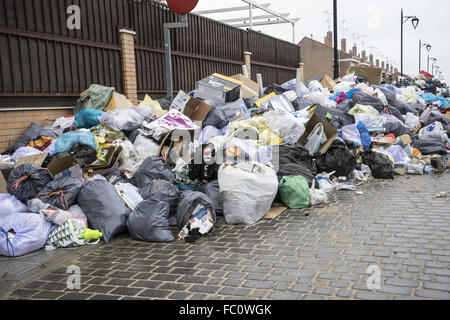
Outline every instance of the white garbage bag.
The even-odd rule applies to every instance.
[[[278,179],[276,173],[270,168],[257,162],[250,162],[233,165],[225,164],[220,167],[218,175],[218,179],[220,191],[223,197],[225,221],[229,224],[238,224],[251,225],[257,222],[268,213],[275,198],[278,190]]]
[[[442,123],[438,122],[435,122],[426,127],[421,129],[419,132],[419,140],[420,142],[433,141],[439,141],[444,142],[447,138],[447,134],[443,127]]]

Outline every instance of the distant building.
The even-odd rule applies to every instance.
[[[301,48],[302,57],[302,61],[304,64],[304,77],[306,81],[322,75],[327,75],[332,78],[334,77],[334,60],[333,37],[333,32],[328,32],[323,43],[308,37],[304,37],[299,44]],[[356,44],[347,52],[347,43],[346,39],[342,39],[339,54],[340,77],[346,75],[348,70],[351,66],[381,67],[383,68],[383,79],[389,82],[393,69],[383,61],[380,66],[380,62],[378,59],[374,62],[374,57],[371,53],[368,57],[366,51],[359,53]]]

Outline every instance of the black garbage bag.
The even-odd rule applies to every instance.
[[[228,117],[224,110],[218,107],[214,107],[208,114],[206,118],[203,122],[203,129],[207,126],[212,126],[218,128],[216,129],[221,129],[227,126],[229,123]]]
[[[407,134],[411,136],[412,139],[414,135],[409,128],[402,124],[398,122],[388,122],[384,124],[385,131],[385,135],[392,134],[394,134],[395,137],[398,137],[402,135]]]
[[[81,189],[84,185],[82,181],[74,179],[70,177],[61,177],[49,183],[35,196],[43,202],[49,204],[54,207],[67,211],[76,201],[78,195]]]
[[[172,105],[173,101],[173,99],[169,97],[164,97],[158,101],[160,105],[163,110],[169,110],[171,105]]]
[[[377,86],[373,85],[375,86],[371,86],[376,89],[377,88],[381,90],[384,95],[385,95],[387,100],[389,104],[389,105],[393,105],[396,100],[396,93],[391,90],[381,86]]]
[[[34,123],[32,123],[28,128],[15,143],[12,149],[12,152],[14,152],[18,149],[22,147],[26,147],[31,141],[36,140],[40,137],[45,136],[43,137],[48,137],[57,138],[57,136],[53,131],[45,129]]]
[[[336,109],[341,111],[347,113],[354,107],[355,103],[350,99],[345,99],[347,100],[341,101],[338,105],[337,103]]]
[[[294,163],[287,163],[289,164],[284,164],[279,167],[277,174],[278,180],[281,181],[283,177],[292,176],[303,176],[308,182],[310,187],[311,187],[316,175],[312,173],[309,169],[305,167],[300,164]]]
[[[218,180],[214,180],[206,184],[203,184],[197,187],[196,191],[201,192],[205,194],[212,200],[213,204],[213,208],[216,213],[216,215],[221,216],[223,216],[223,199],[220,193],[220,189],[219,187]]]
[[[168,203],[154,199],[148,199],[150,200],[145,200],[139,203],[135,209],[130,215],[126,225],[130,234],[133,239],[148,242],[157,242],[155,243],[171,242],[175,240],[169,226],[168,217],[170,210]]]
[[[175,181],[175,176],[173,172],[162,159],[158,157],[153,156],[146,159],[141,166],[136,172],[133,177],[133,184],[140,189],[144,188],[149,184],[156,180],[160,179],[168,181]]]
[[[431,155],[438,154],[443,156],[447,155],[447,151],[446,144],[439,141],[425,141],[421,142],[419,141],[415,141],[417,142],[413,143],[413,147],[419,150],[422,154],[423,155]]]
[[[180,231],[186,226],[193,216],[193,215],[197,213],[197,209],[202,206],[208,210],[211,214],[213,220],[213,224],[215,225],[216,221],[216,214],[214,209],[212,200],[202,192],[188,191],[184,191],[181,196],[177,211],[177,224]],[[189,230],[189,232],[186,241],[190,242],[194,241],[200,237],[197,229]],[[215,228],[214,227],[208,232],[210,232]]]
[[[124,133],[130,142],[134,144],[136,139],[139,135],[140,134],[139,129],[135,129],[137,130],[129,131],[124,131]]]
[[[283,89],[280,85],[273,83],[268,86],[264,92],[265,95],[268,95],[272,93],[273,92],[277,95],[283,94],[283,93],[287,91],[288,90]]]
[[[77,143],[72,146],[72,147],[69,151],[70,154],[76,159],[79,164],[81,168],[83,168],[88,165],[91,164],[97,160],[97,153],[96,149],[91,146],[85,144]]]
[[[147,184],[144,188],[140,190],[140,194],[144,200],[154,199],[159,201],[164,202],[169,204],[170,212],[168,218],[170,225],[176,225],[176,216],[179,199],[181,194],[178,188],[173,184],[164,180],[154,180],[149,184]]]
[[[15,196],[19,199],[24,202],[35,198],[38,193],[53,179],[48,170],[31,164],[26,164],[18,167],[12,170],[8,179],[7,186],[7,190],[10,194]]]
[[[394,179],[395,172],[393,164],[387,156],[381,153],[373,151],[367,151],[362,155],[362,159],[364,164],[369,166],[372,172],[373,177],[377,179]]]
[[[279,161],[279,167],[281,168],[286,165],[291,164],[296,164],[302,167],[308,169],[315,177],[317,174],[317,167],[312,156],[310,155],[308,150],[301,144],[291,145],[287,144],[283,144],[278,147]],[[274,151],[276,152],[276,147]]]
[[[405,123],[405,120],[399,110],[394,107],[390,106],[386,107],[386,109],[388,109],[392,115],[396,117],[398,119],[403,123]]]
[[[110,184],[114,185],[118,183],[131,183],[131,179],[127,176],[125,172],[119,169],[116,169],[105,177]]]
[[[354,116],[340,110],[333,108],[326,107],[318,105],[315,109],[315,113],[319,115],[322,119],[324,119],[332,125],[337,129],[339,129],[343,126],[347,126],[355,123],[355,118]],[[328,115],[332,115],[331,119]]]
[[[356,159],[351,151],[346,147],[345,143],[339,140],[335,140],[326,153],[321,156],[316,160],[316,164],[318,168],[321,172],[325,172],[329,173],[335,171],[336,171],[335,176],[343,176],[347,177],[355,168],[357,164]]]
[[[402,115],[406,115],[408,113],[412,113],[416,115],[417,115],[417,111],[415,109],[411,108],[409,104],[406,103],[396,99],[392,105],[394,107],[399,110]]]
[[[130,210],[117,192],[116,188],[108,182],[101,180],[88,181],[85,186],[79,192],[77,199],[78,204],[86,215],[91,228],[102,232],[104,241],[107,243],[115,236],[120,234],[126,232],[127,228],[126,224],[128,217],[130,214]]]
[[[361,92],[354,92],[353,95],[352,100],[354,104],[358,104],[362,105],[371,106],[377,110],[379,112],[381,112],[384,108],[382,100],[377,97],[368,95],[368,94]]]

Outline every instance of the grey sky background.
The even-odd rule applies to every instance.
[[[419,73],[419,39],[433,46],[430,55],[438,59],[437,63],[447,82],[450,78],[450,63],[449,59],[450,45],[449,39],[450,29],[450,0],[429,0],[425,1],[409,0],[338,0],[338,19],[339,23],[338,38],[342,39],[342,26],[348,29],[345,33],[348,49],[354,44],[353,34],[360,37],[356,41],[359,53],[362,49],[362,42],[365,41],[365,49],[381,59],[381,55],[395,62],[394,66],[400,70],[400,18],[401,8],[404,8],[404,15],[416,16],[420,19],[419,27],[415,31],[410,20],[404,24],[404,72],[414,76]],[[326,11],[333,13],[333,0],[255,0],[259,3],[273,3],[269,8],[280,13],[290,13],[291,18],[302,18],[297,24],[295,38],[298,43],[304,36],[313,36],[313,38],[322,42],[329,28]],[[292,42],[292,27],[288,24],[267,26],[258,26],[254,29],[281,39]],[[241,0],[200,0],[195,11],[246,5]],[[214,14],[206,16],[217,20],[235,17],[248,17],[248,11],[223,14]],[[427,49],[422,48],[422,70],[427,70]],[[266,14],[259,10],[254,15]],[[370,47],[378,47],[379,49],[370,49]],[[332,14],[330,17],[332,26]],[[346,21],[343,25],[342,20]]]

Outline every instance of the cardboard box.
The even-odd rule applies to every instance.
[[[304,145],[309,136],[316,126],[317,124],[321,123],[324,127],[324,131],[327,137],[327,141],[323,144],[319,150],[320,155],[325,154],[335,139],[339,136],[339,132],[325,120],[318,115],[313,111],[310,116],[310,120],[308,122],[305,126],[306,130],[304,134],[298,141]]]
[[[12,170],[1,170],[0,173],[0,194],[6,194],[8,193],[7,188],[7,180],[9,176],[9,172]],[[5,174],[6,172],[8,177],[6,177],[4,176],[4,172]]]
[[[48,171],[49,171],[53,178],[70,169],[75,166],[76,166],[80,167],[78,161],[72,156],[68,156],[66,157],[60,158],[53,161],[47,166]]]
[[[116,169],[118,164],[120,155],[123,149],[121,146],[117,147],[112,146],[107,149],[106,160],[105,164],[95,165],[89,165],[84,168],[83,173],[84,177],[89,177],[98,174],[106,176],[107,175]]]
[[[371,85],[381,85],[382,79],[382,68],[378,68],[362,67],[351,66],[348,70],[347,74],[355,73],[356,76],[362,78],[366,79]]]
[[[203,122],[206,118],[209,113],[212,109],[209,105],[204,102],[192,97],[183,91],[180,91],[173,101],[170,107],[170,110],[176,110],[182,113],[193,121]]]
[[[195,122],[197,121],[199,122],[203,122],[206,118],[212,108],[207,104],[206,103],[194,98],[191,98],[186,104],[182,113]]]
[[[241,96],[243,99],[252,98],[258,98],[259,96],[259,87],[257,83],[248,78],[241,74],[238,74],[231,77],[232,78],[241,82],[242,82],[241,87]]]
[[[406,134],[405,135],[399,136],[397,139],[396,143],[399,144],[401,142],[406,145],[411,144],[412,142],[412,140],[410,136]]]
[[[209,100],[219,104],[225,104],[223,103],[233,102],[240,98],[241,86],[242,82],[232,78],[228,77],[216,73],[197,82],[196,87],[195,93],[195,97],[205,100]]]
[[[431,165],[438,171],[436,172],[442,173],[446,171],[449,168],[448,163],[447,156],[443,156],[441,157],[437,157],[431,158]]]
[[[328,88],[331,92],[333,90],[336,85],[337,85],[335,81],[327,75],[325,75],[322,80],[321,83],[321,84],[324,88]]]

